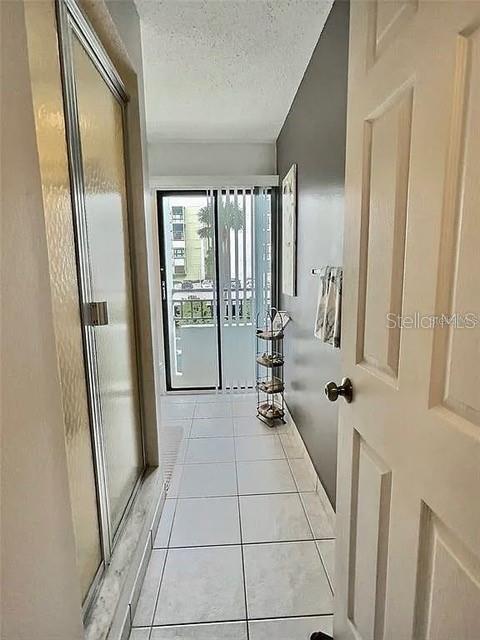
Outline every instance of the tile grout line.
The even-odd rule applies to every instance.
[[[326,575],[329,586],[333,596],[335,595],[333,587],[332,581],[327,570],[326,563],[323,558],[319,548],[317,544],[317,541],[315,541],[315,546]]]
[[[247,542],[240,543],[245,547],[250,546],[285,544],[290,544],[310,542],[316,542],[335,541],[335,538],[303,538],[299,539],[277,540],[267,540]],[[234,547],[240,545],[237,543],[215,543],[211,544],[193,545],[172,546],[167,548],[173,550],[176,549],[189,549],[204,548],[227,547]],[[166,550],[167,547],[158,547],[153,550]],[[237,496],[227,496],[234,499]],[[272,494],[275,495],[287,495],[285,494]],[[244,497],[243,495],[238,497]]]
[[[192,627],[199,626],[218,625],[240,623],[247,621],[244,619],[230,619],[226,620],[219,620],[200,622],[182,622],[174,624],[158,625],[153,625],[152,628],[159,629],[182,627]],[[253,622],[285,620],[323,617],[324,618],[332,617],[334,613],[316,613],[314,614],[306,614],[296,615],[280,616],[260,617],[250,618],[249,620]],[[138,629],[143,627],[134,627]]]
[[[234,440],[235,473],[236,476],[237,498],[237,504],[239,523],[240,544],[242,568],[242,574],[244,597],[245,614],[246,636],[246,640],[250,640],[247,595],[244,550],[243,540],[242,523],[240,501],[238,470],[236,456],[236,452],[235,437]]]
[[[210,495],[200,495],[182,496],[177,499],[181,500],[190,499],[215,498],[220,498],[235,497],[238,495],[231,493],[226,494]],[[263,493],[253,493],[239,494],[241,497],[260,496],[264,495],[297,494],[298,492],[296,489],[291,491],[283,491],[277,492],[271,491]],[[313,493],[312,491],[308,493]]]
[[[296,489],[292,491],[285,491],[285,490],[277,492],[273,491],[258,493],[238,494],[242,497],[253,497],[257,496],[278,495],[288,495],[297,494],[299,493]],[[178,497],[178,500],[196,499],[213,498],[219,498],[236,497],[237,494],[224,494],[220,495],[208,495],[186,496]],[[327,536],[325,539],[335,539],[335,536]],[[177,500],[176,496],[171,498],[167,498],[167,500]],[[309,492],[301,492],[303,493],[314,494],[315,492],[311,491]],[[325,538],[316,538],[319,539],[323,539]]]

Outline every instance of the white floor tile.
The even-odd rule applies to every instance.
[[[231,403],[225,402],[213,402],[211,403],[197,403],[195,407],[194,417],[199,418],[213,418],[232,417],[232,410]]]
[[[223,418],[203,418],[193,419],[190,435],[191,438],[214,437],[233,437],[233,421],[231,417]]]
[[[290,459],[290,465],[298,490],[302,492],[312,492],[316,490],[317,477],[312,465],[304,459]]]
[[[242,620],[246,618],[243,583],[241,547],[223,547],[183,549],[169,549],[154,619],[154,625],[172,625],[186,623]]]
[[[192,402],[189,403],[183,402],[179,403],[161,403],[161,420],[166,422],[166,421],[174,419],[188,419],[193,417],[196,404]]]
[[[319,491],[315,493],[301,493],[300,496],[305,508],[307,515],[315,539],[330,538],[335,538],[335,516],[332,508],[325,493]]]
[[[249,622],[249,636],[250,640],[308,640],[313,632],[317,631],[321,631],[329,635],[333,634],[333,616],[311,616],[303,618],[297,618],[255,621]]]
[[[172,438],[171,433],[175,433],[178,440],[189,437],[190,430],[192,422],[192,417],[186,418],[165,418],[162,414],[161,418],[161,422],[160,431],[168,431],[168,435]]]
[[[303,458],[305,455],[305,450],[300,438],[296,433],[293,432],[289,433],[281,433],[279,436],[287,457],[289,459]]]
[[[152,631],[151,640],[247,640],[247,631],[245,622],[234,622],[230,623],[186,625],[178,627],[166,627],[154,628]]]
[[[217,497],[203,498],[179,499],[177,505],[170,543],[170,547],[240,544],[240,530],[237,497],[221,498]]]
[[[252,397],[235,400],[232,402],[233,416],[238,417],[255,417],[257,408],[257,399],[256,395]]]
[[[234,417],[233,421],[234,427],[234,432],[235,436],[246,436],[271,435],[276,434],[276,427],[270,428],[254,416],[249,417]]]
[[[166,556],[166,550],[154,549],[152,551],[137,605],[134,616],[133,622],[133,626],[150,626],[152,623],[158,592],[159,591],[163,568]]]
[[[269,428],[255,417],[256,395],[209,395],[204,394],[162,399],[163,438],[172,475],[151,558],[139,599],[130,640],[247,640],[246,619],[240,539],[244,542],[245,571],[249,618],[249,640],[307,640],[312,632],[319,630],[332,634],[334,558],[334,513],[324,491],[315,492],[316,477],[306,459],[301,441],[290,424]],[[242,538],[238,511],[237,481],[241,514]]]
[[[243,542],[249,543],[254,542],[268,542],[281,541],[308,540],[313,537],[301,503],[297,493],[288,494],[273,494],[257,496],[240,496],[240,504]]]
[[[270,493],[282,493],[295,492],[296,488],[288,464],[286,460],[271,460],[265,461],[237,462],[237,466],[239,491],[240,495]]]
[[[191,397],[198,403],[208,403],[215,402],[219,403],[226,402],[231,402],[231,397],[229,394],[215,393],[207,393],[203,394],[199,394]]]
[[[154,548],[167,548],[170,536],[170,532],[172,527],[175,510],[176,500],[174,499],[166,499],[161,516],[154,543]]]
[[[195,397],[196,402],[203,404],[206,402],[231,402],[232,398],[231,394],[227,393],[203,393]]]
[[[195,438],[189,440],[185,460],[185,464],[210,462],[229,462],[235,460],[234,438],[229,437],[220,437],[216,438]]]
[[[170,394],[166,394],[161,397],[161,405],[177,404],[194,403],[196,400],[196,396],[191,394],[172,393]]]
[[[284,459],[285,455],[279,439],[277,435],[272,435],[266,436],[262,435],[260,436],[244,436],[235,438],[235,451],[236,459],[240,461],[269,460]]]
[[[237,495],[235,463],[214,463],[210,464],[193,464],[185,465],[182,476],[178,496],[182,498],[190,497],[233,496]]]
[[[132,629],[129,636],[129,640],[149,640],[150,634],[150,628],[146,628],[144,627],[142,628],[132,628]]]
[[[311,542],[293,542],[253,545],[245,545],[244,550],[247,603],[249,618],[266,618],[284,616],[302,616],[333,613],[333,598],[329,583],[314,542]]]
[[[335,540],[324,540],[322,541],[317,541],[317,546],[321,555],[322,560],[326,570],[330,583],[333,591],[334,589],[335,565]]]

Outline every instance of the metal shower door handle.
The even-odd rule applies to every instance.
[[[85,303],[84,307],[85,311],[85,324],[92,326],[103,326],[108,325],[108,310],[107,301],[99,301],[97,302],[93,302]]]

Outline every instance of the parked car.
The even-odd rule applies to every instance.
[[[203,280],[201,285],[202,289],[206,289],[213,290],[214,286],[214,284],[212,280],[206,279],[204,280]]]
[[[180,281],[174,281],[173,284],[173,289],[179,290],[177,289],[182,289],[182,282]]]
[[[193,282],[188,280],[184,280],[181,286],[182,290],[189,290],[194,288]]]

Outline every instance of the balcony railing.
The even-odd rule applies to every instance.
[[[200,289],[197,296],[193,290],[172,290],[173,315],[176,326],[207,325],[212,325],[215,321],[215,301],[210,292]],[[243,292],[239,292],[239,299],[228,299],[227,293],[224,291],[223,310],[223,314],[225,322],[232,317],[236,318],[241,324],[245,323],[250,324],[253,318],[253,301],[251,297],[251,292],[247,293],[245,298],[243,298]],[[188,299],[174,299],[186,294],[188,295]],[[206,297],[209,292],[210,296]]]

